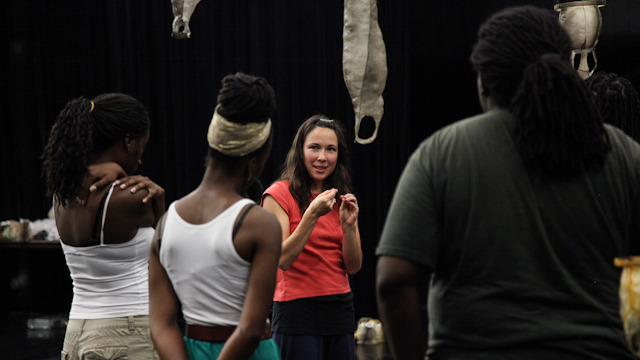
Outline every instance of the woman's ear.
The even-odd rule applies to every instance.
[[[129,152],[131,151],[132,143],[133,140],[132,139],[129,135],[126,135],[124,139],[124,146],[126,151]]]
[[[485,89],[482,79],[481,73],[479,71],[477,74],[477,90],[479,95],[485,96],[489,96],[489,93],[487,89]]]
[[[477,74],[477,91],[480,104],[484,112],[488,111],[494,107],[494,103],[492,99],[488,90],[484,86],[482,79],[481,73],[479,71]]]
[[[254,174],[258,173],[258,169],[257,168],[259,164],[258,158],[257,157],[253,157],[248,160],[248,171],[249,177],[250,179],[254,177]]]

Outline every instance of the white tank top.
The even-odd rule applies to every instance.
[[[103,212],[100,239],[100,245],[84,247],[75,247],[61,243],[73,283],[73,298],[69,319],[95,319],[142,315],[148,315],[149,311],[148,292],[148,259],[151,241],[155,230],[151,227],[139,228],[135,236],[130,240],[124,243],[114,244],[104,244],[104,233],[103,228],[109,201],[113,187],[113,184],[107,195]]]
[[[170,204],[166,217],[160,247],[160,261],[164,268],[182,305],[183,316],[187,324],[227,326],[228,325],[238,325],[246,295],[250,264],[239,256],[234,247],[232,237],[233,226],[240,212],[245,206],[254,202],[248,199],[241,199],[212,220],[203,224],[191,224],[182,219],[175,209],[175,203]]]

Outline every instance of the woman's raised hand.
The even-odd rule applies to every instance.
[[[114,162],[101,163],[89,165],[87,175],[85,179],[85,183],[91,184],[88,189],[93,192],[109,184],[114,183],[122,189],[130,188],[131,194],[143,189],[147,189],[149,193],[143,198],[142,202],[145,203],[152,199],[160,199],[164,200],[164,189],[155,183],[147,177],[140,175],[135,175],[127,176],[121,166]]]
[[[311,210],[318,217],[328,214],[332,209],[336,202],[335,198],[338,190],[336,189],[330,189],[323,192],[316,197],[309,205],[308,210]]]
[[[355,224],[358,218],[359,210],[358,202],[356,197],[352,193],[348,193],[340,196],[342,201],[340,208],[340,219],[342,224],[350,226]]]
[[[109,185],[119,178],[127,175],[120,165],[114,162],[104,162],[106,163],[101,163],[89,165],[87,169],[87,174],[85,178],[85,182],[92,193],[105,186]]]
[[[140,175],[133,175],[121,178],[115,181],[115,185],[121,189],[125,189],[130,188],[130,193],[135,193],[142,189],[147,189],[148,193],[143,199],[142,202],[145,203],[152,199],[163,199],[164,201],[165,190],[150,179],[148,177]]]
[[[133,194],[140,190],[146,189],[148,191],[147,195],[143,198],[142,202],[147,204],[150,200],[152,201],[151,205],[155,216],[155,221],[156,223],[165,211],[165,190],[146,176],[138,175],[124,177],[115,181],[115,185],[123,190],[130,187],[130,192]]]

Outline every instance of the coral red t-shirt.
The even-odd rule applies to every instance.
[[[328,295],[343,294],[351,291],[347,272],[343,262],[342,249],[343,234],[339,214],[339,206],[336,204],[331,212],[319,218],[316,225],[299,256],[286,272],[278,268],[277,283],[274,295],[274,301],[288,301],[303,298]],[[298,204],[289,191],[289,180],[283,180],[274,183],[264,192],[262,198],[268,195],[273,197],[289,216],[290,228],[290,234],[294,232],[301,220],[301,216]],[[312,201],[318,194],[311,194]]]

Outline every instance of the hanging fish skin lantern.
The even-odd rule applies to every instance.
[[[172,0],[171,2],[174,19],[172,23],[172,32],[171,36],[177,39],[191,38],[191,31],[189,25],[190,19],[196,7],[200,0]]]
[[[379,125],[384,112],[384,103],[382,94],[386,85],[387,73],[386,50],[381,30],[378,23],[378,17],[377,0],[344,0],[343,51],[343,77],[353,104],[355,115],[355,141],[360,144],[368,144],[373,142],[377,135]],[[359,134],[361,121],[366,117],[371,117],[376,125],[372,136],[362,139]]]
[[[580,56],[577,70],[582,79],[585,79],[592,75],[597,65],[597,61],[595,50],[601,30],[602,24],[602,16],[599,8],[606,5],[606,0],[593,0],[589,1],[557,1],[554,7],[555,11],[559,12],[559,20],[562,25],[567,31],[572,41],[572,46],[573,50],[571,59],[574,63],[576,55]],[[588,60],[590,54],[593,59],[593,67],[590,67]]]

